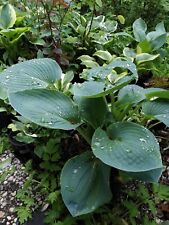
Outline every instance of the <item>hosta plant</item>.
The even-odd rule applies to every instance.
[[[13,64],[17,59],[18,55],[18,50],[20,41],[23,35],[30,30],[30,27],[17,27],[17,22],[21,22],[24,18],[23,14],[22,16],[16,13],[15,9],[11,4],[5,3],[4,5],[0,6],[0,50],[1,48],[4,52],[3,55],[3,59],[5,62],[9,62],[9,64]]]
[[[115,168],[131,177],[145,181],[152,182],[157,182],[161,174],[163,168],[159,146],[158,142],[153,134],[147,127],[151,120],[158,120],[169,127],[169,92],[163,89],[144,89],[134,84],[138,77],[135,65],[130,61],[114,60],[110,64],[103,66],[98,66],[88,70],[83,74],[83,78],[86,79],[83,83],[78,83],[70,84],[73,77],[69,74],[63,74],[61,69],[55,61],[46,57],[45,59],[34,59],[11,66],[0,74],[0,83],[6,88],[10,104],[19,114],[33,122],[44,127],[55,129],[72,130],[77,130],[80,134],[88,143],[86,152],[83,148],[81,154],[68,160],[62,170],[60,179],[61,191],[64,203],[72,215],[76,216],[92,212],[98,207],[111,200],[112,196],[110,184],[111,167]]]

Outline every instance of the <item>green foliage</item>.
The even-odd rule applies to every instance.
[[[159,146],[153,134],[145,128],[137,123],[145,125],[147,120],[152,119],[144,109],[144,105],[149,102],[146,96],[147,92],[152,93],[156,92],[156,89],[142,89],[141,94],[139,88],[135,85],[132,93],[136,98],[135,102],[130,96],[126,96],[127,100],[126,102],[123,92],[131,80],[137,79],[137,74],[135,66],[132,62],[128,61],[116,60],[105,66],[100,66],[90,69],[85,72],[86,81],[81,84],[73,84],[73,91],[75,102],[69,97],[61,92],[62,76],[59,75],[60,85],[54,85],[56,80],[52,79],[52,73],[47,73],[50,67],[54,71],[61,71],[56,63],[49,59],[37,59],[13,66],[2,73],[0,79],[3,85],[7,88],[10,104],[22,115],[32,121],[45,127],[65,129],[77,129],[90,145],[94,154],[90,153],[90,160],[86,158],[86,153],[80,155],[75,158],[70,159],[65,165],[61,174],[61,191],[63,199],[67,207],[73,216],[84,214],[91,212],[96,208],[106,202],[110,199],[111,194],[104,198],[98,197],[103,195],[99,192],[111,193],[110,187],[107,186],[109,178],[109,166],[119,169],[138,179],[154,182],[158,180],[162,170],[161,156],[159,150]],[[87,98],[97,101],[99,97],[104,97],[105,105],[104,115],[100,115],[97,123],[93,123],[93,118],[89,115],[96,114],[95,107],[85,107],[81,105],[79,99]],[[22,76],[26,75],[29,78],[33,73],[42,82],[51,80],[50,86],[45,84],[46,89],[39,87],[39,83],[34,86],[27,85],[15,76],[17,72],[18,68],[22,67]],[[37,147],[35,151],[40,157],[44,157],[44,163],[43,168],[49,167],[47,161],[52,157],[58,161],[58,155],[54,156],[55,152],[53,149],[55,145],[54,141],[50,140],[46,146],[43,156]],[[26,69],[28,64],[33,62],[39,66],[32,67],[29,72]],[[112,69],[116,70],[115,78],[110,81],[110,77]],[[87,184],[89,185],[83,195],[79,195],[80,190],[84,188]],[[97,182],[95,194],[90,195],[91,190]],[[159,101],[163,100],[167,106],[168,102],[160,95],[158,95]],[[134,114],[138,114],[140,121],[136,120]],[[80,110],[85,110],[88,112],[80,114]],[[112,100],[108,102],[105,96]],[[70,174],[76,171],[72,178]],[[104,174],[98,177],[94,174]],[[86,106],[91,103],[86,101]],[[43,67],[43,71],[41,71],[41,63]],[[122,93],[118,96],[117,91]],[[13,71],[11,73],[9,78],[9,71]],[[156,100],[150,102],[155,104]],[[47,79],[44,73],[48,74]],[[93,89],[90,88],[92,83]],[[78,170],[79,166],[83,167]],[[82,126],[86,123],[86,127]],[[100,170],[103,172],[95,172]]]

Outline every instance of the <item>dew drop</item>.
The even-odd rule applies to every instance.
[[[76,169],[74,169],[73,172],[75,174],[79,171]]]

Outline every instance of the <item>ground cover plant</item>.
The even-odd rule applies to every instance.
[[[142,18],[136,18],[133,14],[132,25],[122,12],[128,9],[129,0],[124,5],[99,1],[89,1],[54,1],[50,2],[46,1],[28,2],[23,1],[6,3],[1,6],[0,14],[3,19],[0,34],[1,39],[8,43],[1,48],[3,55],[0,78],[0,96],[1,112],[10,114],[10,120],[1,134],[3,144],[0,151],[2,153],[7,145],[7,136],[3,133],[7,131],[11,144],[23,145],[29,152],[29,157],[33,157],[32,167],[30,161],[25,165],[30,177],[22,190],[18,191],[18,199],[23,200],[23,206],[16,209],[20,222],[24,223],[31,215],[31,206],[36,204],[26,191],[30,185],[37,185],[37,191],[41,192],[50,208],[46,217],[46,222],[50,224],[111,224],[113,220],[120,224],[156,224],[155,219],[157,212],[156,205],[163,201],[168,200],[167,187],[156,184],[151,185],[136,182],[138,193],[133,194],[124,183],[134,179],[149,183],[157,183],[165,169],[162,162],[163,151],[160,152],[159,137],[157,138],[155,129],[159,125],[163,127],[169,127],[169,92],[166,88],[168,84],[168,33],[163,22],[151,24],[147,14],[141,13]],[[148,89],[146,83],[153,85],[148,79],[157,76],[159,83]],[[121,182],[125,190],[119,200],[116,194],[118,187]],[[147,10],[153,6],[149,1],[145,7],[144,1],[140,1]],[[18,51],[26,39],[25,48],[22,52]],[[109,3],[117,13],[113,16]],[[146,210],[149,212],[148,216],[141,216]],[[62,201],[71,213],[67,213]],[[132,7],[136,7],[137,3],[133,0]],[[19,28],[24,32],[16,34]],[[26,58],[35,58],[39,58],[26,61]],[[109,10],[102,15],[107,6]],[[8,67],[15,62],[19,63]],[[15,34],[14,37],[7,34]],[[71,150],[67,150],[70,144]],[[4,13],[9,16],[3,17]],[[24,160],[28,160],[25,155]],[[22,10],[26,12],[22,14]]]

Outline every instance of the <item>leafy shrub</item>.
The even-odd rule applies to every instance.
[[[64,84],[65,77],[57,63],[51,59],[36,59],[14,65],[3,72],[0,77],[0,82],[4,85],[8,92],[9,101],[13,108],[23,116],[33,122],[45,127],[56,129],[70,130],[75,129],[85,138],[89,145],[88,151],[84,152],[68,161],[63,168],[61,175],[61,193],[65,204],[73,216],[85,214],[93,211],[98,207],[109,201],[112,196],[109,182],[111,169],[113,167],[123,171],[131,177],[152,182],[158,181],[163,168],[159,149],[159,145],[153,134],[145,126],[149,120],[158,120],[168,126],[168,115],[169,111],[168,104],[168,91],[161,89],[144,89],[135,85],[128,85],[132,81],[137,80],[138,77],[135,65],[130,61],[116,60],[109,64],[104,66],[97,66],[87,71],[83,75],[86,80],[84,83],[75,83],[69,91],[68,97],[64,92]],[[112,73],[113,69],[117,73]],[[70,83],[69,78],[66,83]]]

